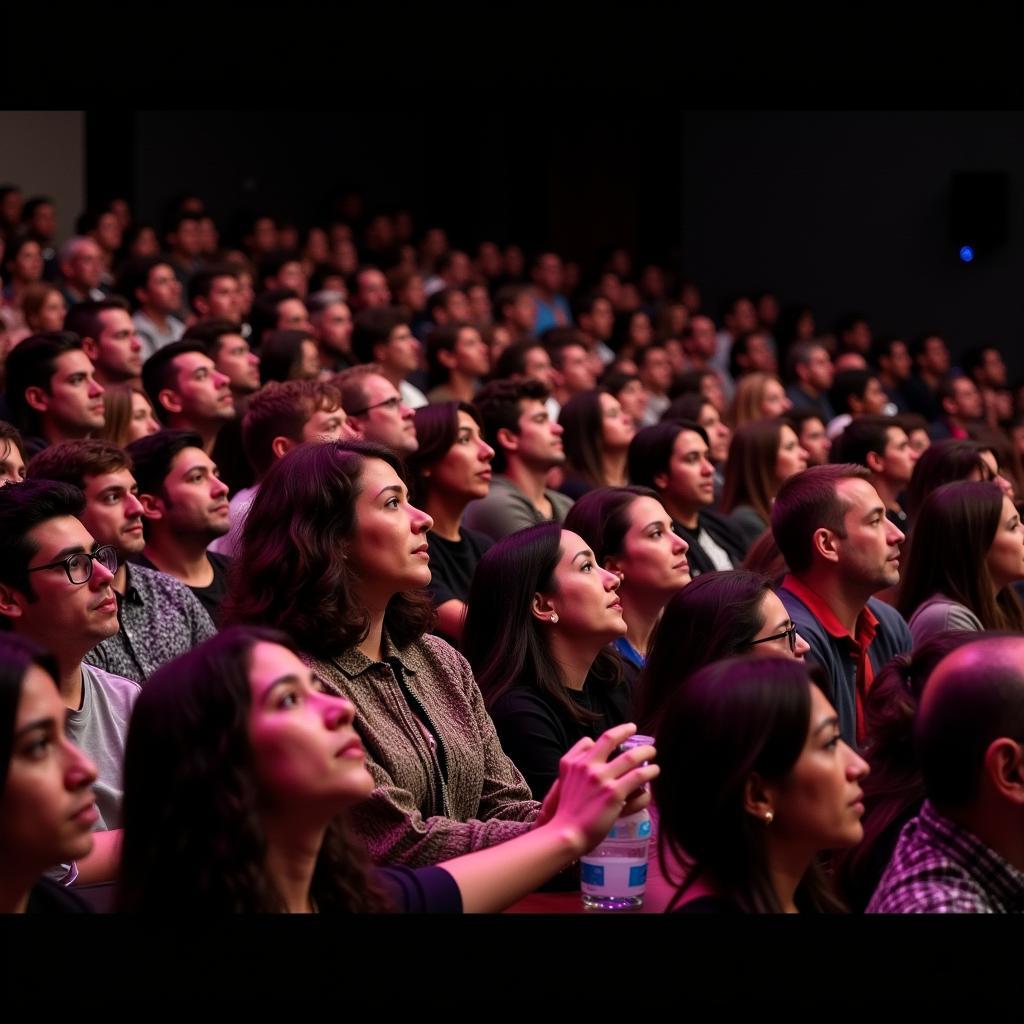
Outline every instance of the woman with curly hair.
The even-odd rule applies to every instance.
[[[637,767],[655,753],[651,746],[606,762],[615,745],[633,731],[630,725],[576,748],[562,761],[559,792],[545,807],[546,823],[505,846],[476,851],[434,867],[374,869],[347,829],[346,814],[375,790],[349,700],[326,692],[323,682],[302,663],[287,636],[271,630],[235,626],[159,670],[150,680],[134,711],[126,751],[125,835],[119,895],[121,909],[163,913],[425,911],[496,911],[523,896],[600,840],[623,808],[630,790],[658,773],[656,768]]]
[[[366,749],[376,789],[350,816],[376,862],[429,865],[521,834],[531,829],[540,809],[518,770],[503,752],[468,663],[442,639],[427,634],[435,617],[425,589],[431,577],[427,535],[432,518],[409,503],[401,462],[392,450],[360,442],[301,444],[271,466],[245,521],[239,554],[233,564],[224,622],[270,626],[288,632],[320,678],[356,705],[356,728]]]

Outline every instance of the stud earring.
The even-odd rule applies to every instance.
[[[549,620],[552,624],[557,624],[558,620],[559,621],[557,613],[554,612],[550,615]]]
[[[774,818],[773,812],[769,810],[765,814],[764,819],[766,825],[770,825]]]

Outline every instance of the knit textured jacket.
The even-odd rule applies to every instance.
[[[355,648],[331,660],[311,659],[311,668],[356,705],[355,727],[367,752],[367,765],[377,785],[372,794],[349,814],[349,822],[363,839],[373,860],[381,864],[429,865],[501,842],[528,831],[539,810],[521,773],[503,751],[468,662],[445,641],[427,634],[404,649],[394,649],[385,633],[382,661],[372,661]],[[400,676],[412,697],[403,693]],[[433,741],[432,730],[440,737],[440,744]]]

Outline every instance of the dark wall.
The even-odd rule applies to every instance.
[[[1024,331],[1024,211],[1019,200],[1024,191],[1024,118],[1012,112],[832,112],[687,113],[683,119],[683,264],[713,303],[731,289],[772,289],[784,300],[808,302],[826,327],[847,310],[862,309],[876,330],[905,334],[936,328],[946,332],[954,352],[981,342],[1001,344],[1014,372],[1024,372],[1024,358],[1019,352]],[[1009,175],[1009,239],[1004,246],[968,265],[960,262],[947,234],[947,204],[951,177],[956,171],[1006,171]]]
[[[335,113],[300,111],[184,111],[100,112],[90,116],[90,134],[130,140],[130,153],[103,166],[100,147],[91,147],[89,190],[92,199],[125,188],[124,170],[131,168],[131,197],[140,219],[157,221],[169,196],[189,190],[200,194],[221,223],[243,207],[260,208],[307,223],[322,218],[330,196],[351,187],[365,192],[369,206],[405,206],[414,210],[420,228],[435,222],[449,229],[456,244],[472,244],[489,236],[533,248],[550,244],[587,263],[612,246],[625,245],[662,260],[679,252],[679,117],[658,112],[638,113],[635,105],[587,94],[564,93],[558,109],[540,114],[532,99],[512,104],[506,94],[471,106],[422,100],[429,113],[413,110],[413,102]]]

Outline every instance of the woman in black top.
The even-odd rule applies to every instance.
[[[66,710],[56,685],[57,665],[53,658],[28,640],[10,634],[0,635],[0,913],[82,911],[88,909],[70,891],[40,876],[56,864],[83,858],[93,849],[92,827],[99,817],[91,787],[97,771],[91,760],[68,740],[63,729]]]
[[[543,799],[557,778],[558,759],[582,737],[599,735],[604,729],[629,719],[629,691],[622,681],[619,661],[605,646],[627,632],[618,595],[620,576],[601,567],[585,540],[555,523],[543,523],[515,533],[494,545],[480,561],[472,586],[464,636],[465,650],[504,749],[525,777],[535,799]]]
[[[659,857],[663,876],[678,889],[669,908],[691,913],[724,912],[769,913],[842,910],[816,863],[819,852],[851,846],[862,839],[863,792],[860,783],[869,767],[841,738],[836,714],[822,688],[823,683],[798,660],[773,658],[732,658],[706,666],[676,691],[662,722],[659,745],[662,774],[652,787],[659,814]]]
[[[437,614],[436,632],[457,647],[460,643],[470,585],[479,559],[493,542],[488,536],[461,526],[462,515],[469,502],[486,496],[489,490],[494,450],[483,440],[479,415],[474,407],[464,402],[447,402],[423,407],[416,411],[415,422],[419,448],[407,458],[411,500],[431,516],[433,524],[427,535],[431,572],[428,592]]]

